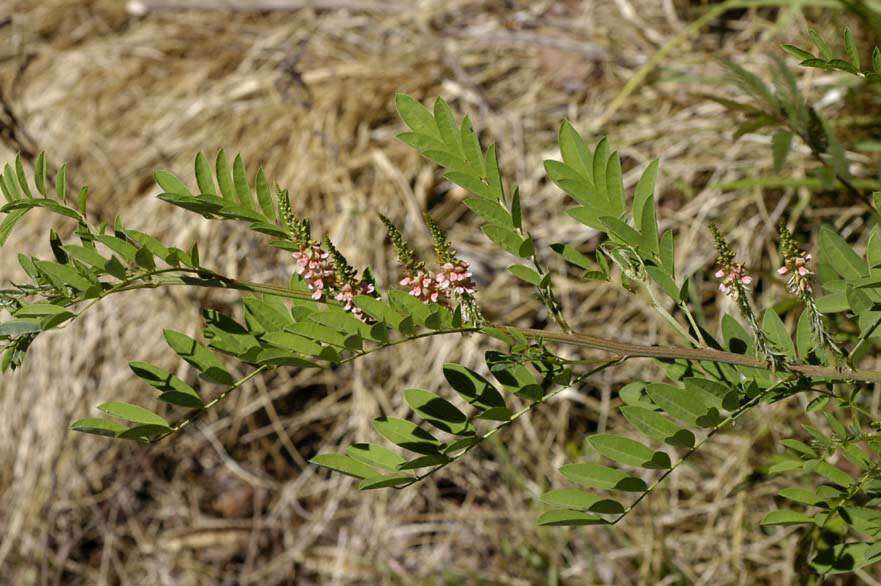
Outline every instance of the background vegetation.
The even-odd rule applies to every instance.
[[[76,180],[92,186],[91,209],[106,222],[119,212],[129,224],[183,247],[196,238],[207,264],[258,281],[286,281],[293,263],[240,227],[204,221],[153,199],[152,170],[162,166],[187,177],[195,152],[236,151],[292,192],[295,212],[312,218],[317,232],[329,235],[355,265],[371,265],[385,284],[396,274],[376,211],[391,216],[421,247],[431,246],[420,218],[429,208],[474,268],[482,303],[518,326],[541,326],[549,319],[528,288],[503,270],[511,261],[492,252],[463,203],[464,192],[445,183],[435,168],[393,137],[402,129],[394,110],[395,91],[422,98],[445,97],[459,114],[472,113],[489,142],[498,142],[504,173],[521,186],[532,234],[543,243],[565,240],[592,249],[592,234],[563,214],[565,195],[543,180],[542,159],[553,158],[557,128],[564,117],[589,137],[607,134],[621,151],[628,188],[646,161],[661,156],[660,224],[677,230],[682,273],[696,273],[707,316],[734,309],[713,293],[711,221],[717,222],[756,275],[774,271],[776,223],[786,218],[808,229],[829,221],[844,235],[863,232],[863,207],[842,191],[825,191],[806,147],[796,144],[783,169],[775,169],[768,135],[735,133],[738,118],[710,96],[744,97],[727,86],[721,58],[730,58],[768,80],[781,43],[804,43],[809,26],[835,40],[849,24],[864,48],[878,44],[881,15],[870,1],[771,2],[784,7],[747,8],[681,0],[550,1],[404,0],[142,0],[125,4],[116,0],[9,0],[0,9],[0,160],[46,150],[53,160],[70,160]],[[655,366],[644,360],[602,373],[580,392],[566,393],[482,447],[482,453],[409,490],[358,493],[349,479],[319,471],[305,461],[320,451],[364,439],[374,416],[405,412],[398,389],[441,383],[440,365],[455,360],[480,369],[482,350],[478,339],[434,338],[386,351],[332,372],[287,372],[256,381],[174,441],[145,447],[61,432],[104,396],[135,399],[146,391],[125,366],[132,358],[178,368],[161,339],[164,326],[195,334],[201,306],[229,307],[236,295],[169,288],[113,297],[61,332],[40,338],[24,368],[0,380],[0,577],[4,583],[248,584],[253,583],[609,583],[799,584],[799,529],[760,529],[782,483],[762,472],[803,405],[782,403],[756,411],[695,455],[617,529],[535,527],[538,494],[561,482],[556,468],[582,453],[584,432],[617,428],[616,392],[626,381],[652,379]],[[670,342],[672,335],[648,307],[603,282],[557,281],[569,323],[578,331],[652,344]],[[854,93],[844,75],[794,67],[805,95],[833,120],[862,178],[877,176],[878,102],[873,91]],[[15,247],[48,256],[45,214],[33,213],[0,256],[0,272],[16,278]],[[872,584],[874,574],[862,570],[856,578]]]

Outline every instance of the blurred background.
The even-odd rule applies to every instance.
[[[513,260],[489,246],[461,199],[466,195],[394,136],[403,129],[393,109],[396,90],[429,102],[442,95],[459,115],[472,114],[484,143],[497,142],[506,179],[521,185],[527,222],[540,246],[564,240],[593,251],[596,235],[565,216],[566,198],[544,178],[542,159],[556,157],[556,130],[566,117],[592,141],[607,133],[622,155],[628,189],[650,159],[661,156],[660,225],[677,230],[679,271],[695,275],[708,320],[731,307],[713,295],[710,221],[718,222],[746,263],[760,273],[773,271],[775,225],[781,218],[800,223],[806,236],[821,221],[833,222],[845,234],[862,229],[862,210],[841,194],[804,179],[816,165],[798,143],[777,183],[767,134],[735,135],[736,117],[709,96],[743,97],[727,86],[720,59],[731,58],[767,80],[782,43],[805,45],[810,26],[837,42],[845,24],[852,27],[862,48],[878,42],[881,14],[870,0],[768,2],[764,9],[696,0],[56,0],[3,0],[0,11],[0,161],[45,150],[52,161],[70,161],[74,180],[90,185],[93,218],[112,222],[115,216],[180,247],[197,240],[206,266],[254,281],[286,282],[292,262],[244,226],[203,220],[157,200],[151,172],[164,167],[191,179],[195,153],[242,152],[251,173],[262,163],[270,179],[291,190],[294,205],[357,266],[371,265],[384,285],[397,275],[375,212],[391,215],[420,248],[430,247],[418,215],[429,209],[474,268],[489,315],[515,324],[543,328],[548,318],[528,288],[503,270]],[[799,404],[761,409],[697,454],[618,528],[536,528],[540,492],[563,483],[555,468],[582,455],[584,431],[619,427],[616,391],[629,381],[658,379],[660,370],[648,360],[607,371],[525,419],[437,477],[404,491],[356,492],[355,481],[306,464],[314,454],[372,438],[371,418],[408,412],[399,391],[411,386],[442,390],[441,364],[456,360],[482,371],[482,339],[431,338],[383,352],[332,372],[279,372],[254,382],[180,436],[150,447],[71,433],[68,425],[108,397],[149,403],[150,391],[129,373],[128,360],[148,360],[193,378],[161,340],[165,326],[196,334],[201,306],[236,312],[236,295],[176,288],[114,296],[63,331],[40,337],[24,368],[0,380],[0,574],[3,584],[799,584],[799,533],[761,530],[757,522],[772,508],[780,483],[760,473]],[[569,321],[578,331],[655,345],[674,340],[646,303],[608,283],[580,281],[549,256]],[[875,177],[879,106],[875,93],[854,95],[841,75],[800,68],[788,57],[805,95],[836,123],[860,177]],[[3,280],[19,278],[16,252],[49,255],[47,214],[32,213],[0,253]],[[846,106],[858,116],[835,117]]]

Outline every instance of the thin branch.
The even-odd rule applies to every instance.
[[[529,338],[600,350],[619,356],[708,361],[762,369],[769,369],[769,363],[752,356],[705,348],[691,348],[672,346],[650,346],[625,342],[580,333],[558,332],[489,323],[485,326],[518,333]],[[117,292],[164,286],[185,285],[233,289],[303,299],[312,299],[307,293],[290,289],[281,285],[257,283],[229,278],[204,269],[174,268],[148,272],[134,277],[123,287],[114,287],[112,291]],[[803,376],[841,381],[881,382],[881,371],[836,368],[798,363],[779,364],[780,370]],[[138,283],[136,279],[146,279],[175,271],[202,274],[209,278],[168,278],[151,282]],[[442,333],[466,333],[475,331],[473,325]],[[337,305],[335,301],[321,300],[315,302]]]

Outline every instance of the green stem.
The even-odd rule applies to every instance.
[[[747,355],[705,348],[691,348],[671,346],[650,346],[630,343],[589,335],[572,332],[558,332],[498,324],[488,323],[484,326],[515,332],[528,338],[599,350],[618,356],[707,361],[764,369],[768,368],[767,362]],[[204,269],[174,268],[154,271],[129,279],[124,286],[118,285],[111,289],[115,292],[129,291],[138,289],[177,285],[215,287],[276,295],[285,297],[312,300],[308,293],[297,291],[278,285],[248,282],[221,276]],[[843,381],[881,382],[881,371],[861,370],[850,370],[797,363],[778,364],[779,369],[807,377]],[[136,280],[176,271],[211,275],[211,279],[165,279],[142,283]],[[440,332],[445,333],[466,333],[478,331],[473,325]],[[338,305],[335,301],[311,300],[320,303]],[[439,332],[427,332],[419,336],[435,335]],[[106,291],[102,298],[110,294]]]

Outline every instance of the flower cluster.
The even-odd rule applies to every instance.
[[[312,298],[319,301],[324,295],[325,289],[333,288],[335,281],[335,274],[329,252],[324,251],[317,243],[311,243],[298,251],[292,253],[295,263],[294,271],[302,277],[312,292]]]
[[[482,315],[474,297],[476,287],[467,262],[459,258],[443,232],[427,213],[425,219],[433,240],[435,253],[440,264],[440,270],[436,273],[426,268],[425,263],[418,259],[397,228],[389,219],[379,215],[385,225],[399,261],[402,266],[402,278],[399,283],[408,289],[408,293],[424,303],[436,303],[440,302],[459,303],[467,319],[478,321],[482,320]]]
[[[715,277],[721,280],[719,290],[724,294],[739,302],[744,299],[747,287],[752,283],[752,277],[747,273],[742,264],[735,261],[735,254],[723,237],[715,225],[711,225],[710,229],[713,235],[717,252],[717,263],[720,269],[715,273]]]
[[[744,287],[749,286],[752,282],[752,278],[739,263],[734,263],[725,268],[721,268],[715,273],[715,277],[721,280],[719,285],[719,289],[723,294],[730,295],[737,298],[740,293],[740,287]]]
[[[778,274],[782,276],[788,276],[787,289],[795,295],[809,294],[812,290],[810,278],[813,273],[807,266],[812,260],[811,255],[800,250],[791,233],[783,224],[779,227],[780,235],[780,250],[784,265],[777,270]]]
[[[400,285],[408,288],[409,294],[417,298],[424,303],[436,303],[441,295],[441,291],[438,282],[438,276],[428,271],[420,270],[414,273],[406,271],[404,277],[400,280]]]
[[[747,273],[742,264],[735,261],[735,254],[715,225],[711,224],[710,229],[713,235],[715,247],[717,251],[717,263],[720,268],[714,276],[722,280],[719,287],[720,291],[735,301],[741,315],[747,322],[755,337],[758,352],[763,355],[774,365],[779,365],[782,360],[782,356],[772,348],[765,333],[759,325],[748,297],[748,286],[752,284],[752,277]]]
[[[363,321],[367,321],[368,317],[355,303],[355,298],[359,295],[375,295],[376,288],[369,271],[365,270],[359,279],[355,270],[327,237],[321,245],[311,238],[311,226],[308,220],[295,217],[291,211],[287,192],[279,192],[281,218],[290,233],[291,239],[299,248],[291,254],[295,262],[294,271],[301,276],[312,293],[312,298],[316,300],[331,297],[342,304],[345,309]]]
[[[476,291],[476,286],[472,279],[472,274],[469,270],[469,263],[458,259],[456,262],[447,262],[442,265],[441,270],[435,277],[438,288],[450,295],[473,295]]]

